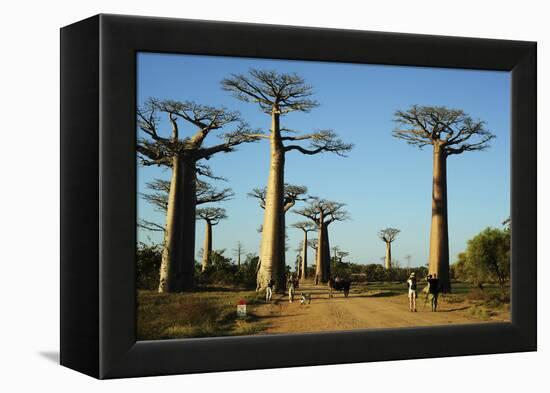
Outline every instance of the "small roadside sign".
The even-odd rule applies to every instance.
[[[242,300],[240,300],[237,306],[237,316],[242,317],[246,317],[246,301]]]

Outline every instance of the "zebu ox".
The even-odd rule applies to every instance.
[[[351,280],[347,278],[337,277],[335,278],[330,278],[328,282],[329,294],[329,298],[333,298],[333,290],[342,291],[344,292],[344,296],[347,298],[349,294],[351,284]]]

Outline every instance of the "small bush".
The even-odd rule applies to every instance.
[[[469,309],[469,312],[472,316],[485,320],[496,314],[494,312],[482,306],[476,306],[478,305],[474,306]]]
[[[501,308],[506,304],[510,304],[510,295],[509,290],[504,291],[504,292],[500,289],[493,288],[491,289],[481,290],[477,288],[474,288],[466,294],[466,299],[473,301],[478,301],[482,302],[486,307],[493,308]]]

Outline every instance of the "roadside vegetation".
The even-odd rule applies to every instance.
[[[226,255],[226,250],[211,250],[206,266],[197,260],[195,264],[195,292],[159,293],[159,268],[162,258],[162,246],[139,243],[137,251],[138,322],[138,340],[168,339],[198,337],[229,336],[261,334],[269,328],[270,320],[256,311],[265,306],[263,291],[256,291],[256,278],[258,267],[258,256],[249,252],[242,259],[240,250],[236,261]],[[510,320],[509,249],[510,228],[487,228],[471,239],[450,270],[452,293],[441,293],[439,309],[464,313],[466,317],[482,322]],[[390,270],[384,257],[384,264],[361,264],[343,261],[346,252],[334,246],[330,266],[334,275],[351,279],[352,284],[350,297],[368,298],[387,298],[405,302],[407,291],[406,280],[412,271],[419,277],[419,296],[418,301],[421,311],[427,302],[424,278],[429,273],[426,266],[402,268],[397,261],[392,261]],[[318,273],[315,266],[310,266],[306,278],[300,283],[313,286],[313,277]],[[247,317],[237,317],[237,305],[240,301],[247,303]],[[269,312],[270,318],[286,316],[281,309],[272,307]],[[315,287],[317,299],[325,297],[325,283]],[[278,295],[277,302],[287,303],[285,295]],[[286,275],[296,274],[286,265]],[[299,272],[304,267],[299,263],[295,268]]]

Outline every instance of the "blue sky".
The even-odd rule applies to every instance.
[[[253,128],[269,129],[271,119],[255,105],[238,101],[220,88],[220,81],[232,73],[245,73],[251,68],[299,73],[314,89],[314,97],[321,105],[309,113],[292,113],[281,119],[282,126],[306,132],[331,127],[346,141],[356,145],[346,158],[327,153],[309,157],[293,150],[286,155],[286,183],[308,186],[309,194],[344,203],[351,216],[351,221],[333,223],[329,229],[331,246],[337,245],[351,254],[347,260],[359,263],[380,263],[385,251],[384,243],[377,238],[377,230],[394,226],[402,231],[392,246],[392,256],[405,266],[405,255],[410,254],[412,266],[424,265],[428,258],[431,203],[432,156],[430,146],[421,150],[393,137],[393,112],[415,104],[444,106],[462,109],[473,117],[487,121],[487,127],[496,137],[487,151],[466,153],[448,158],[448,202],[451,263],[466,246],[466,241],[487,226],[501,227],[501,222],[510,215],[510,74],[506,72],[277,60],[204,56],[138,53],[138,105],[149,97],[196,102],[240,111]],[[229,217],[214,228],[213,245],[215,249],[227,248],[226,255],[231,256],[237,241],[242,241],[247,252],[258,252],[260,234],[256,232],[263,220],[263,211],[255,200],[245,195],[253,188],[263,186],[267,183],[269,159],[268,141],[264,140],[257,143],[242,145],[233,153],[217,155],[208,162],[216,175],[226,177],[228,182],[214,182],[219,188],[231,187],[236,195],[232,200],[215,205],[225,208]],[[154,167],[138,167],[138,192],[144,191],[145,183],[155,178],[169,179],[170,170]],[[138,197],[138,217],[163,223],[164,216]],[[301,231],[288,227],[289,245],[287,264],[293,265],[296,255],[295,249],[302,237]],[[204,237],[204,222],[197,221],[196,251],[201,248]],[[160,241],[160,235],[139,230],[138,238],[143,241]],[[287,225],[300,220],[300,216],[287,212]],[[222,140],[211,134],[205,145],[217,144]],[[180,129],[190,134],[195,131],[189,124],[180,124]]]

